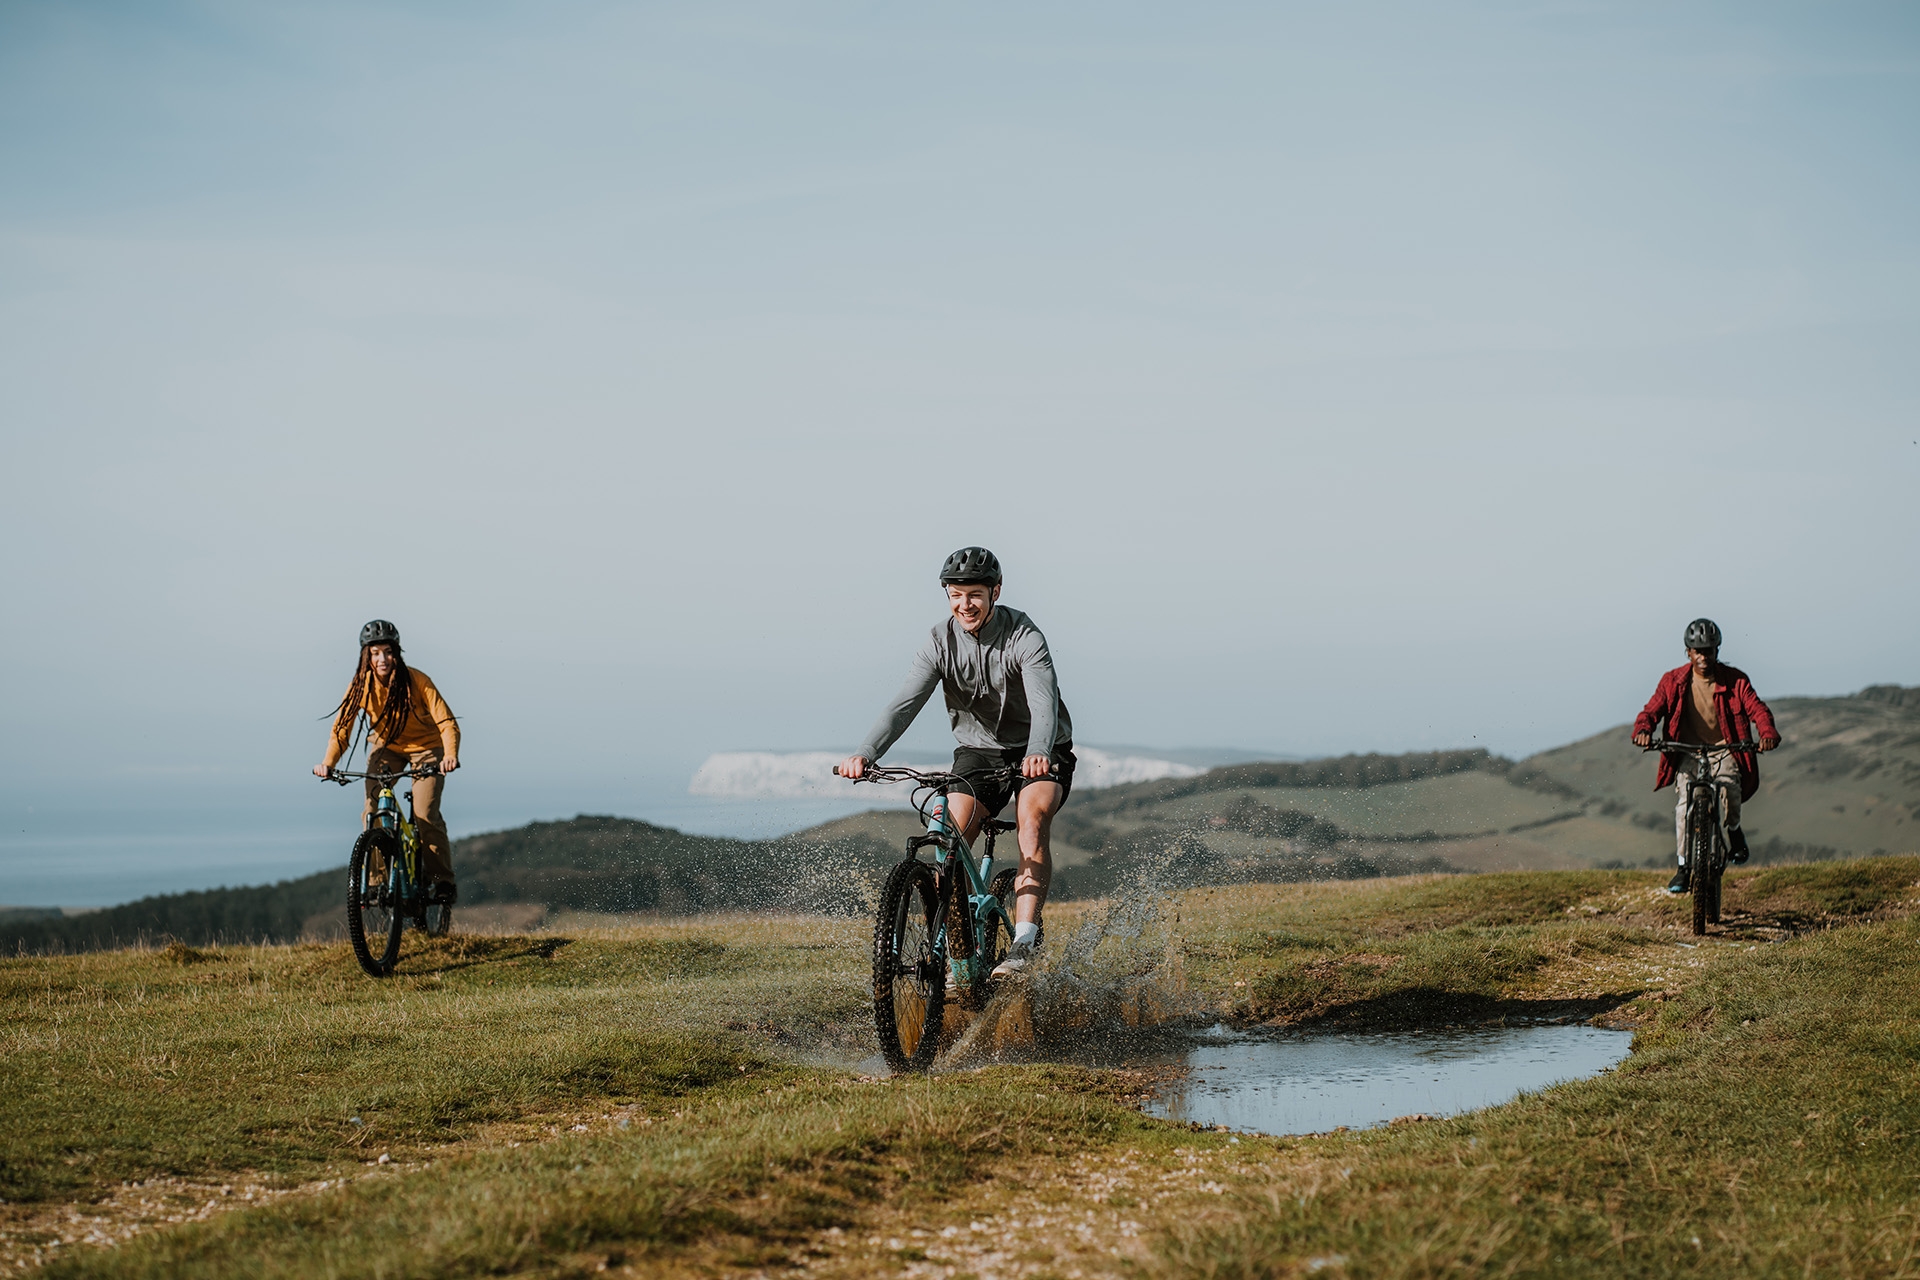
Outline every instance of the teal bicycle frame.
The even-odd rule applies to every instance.
[[[967,842],[949,819],[945,790],[940,791],[923,813],[928,823],[927,835],[908,841],[908,856],[915,856],[920,848],[932,846],[941,881],[941,924],[935,939],[935,951],[946,963],[954,984],[962,989],[972,989],[989,977],[991,955],[984,955],[975,940],[994,937],[995,919],[1004,925],[1008,938],[1012,937],[1013,923],[991,885],[996,835],[1015,830],[1015,824],[989,818],[983,827],[984,841],[981,855],[976,861]],[[972,938],[961,939],[965,955],[956,958],[949,932],[960,919],[950,910],[954,893],[960,888],[960,880],[951,874],[956,865],[964,870]]]
[[[938,884],[936,905],[938,925],[931,940],[933,956],[945,965],[955,987],[983,1003],[997,958],[995,943],[1001,927],[1010,942],[1014,926],[1006,905],[1011,899],[1013,869],[994,874],[994,846],[998,836],[1016,831],[1017,824],[989,817],[982,825],[983,843],[977,858],[949,814],[948,795],[956,789],[971,795],[972,785],[955,773],[876,766],[868,768],[862,780],[880,783],[907,781],[916,785],[914,805],[926,823],[927,833],[907,840],[906,861],[917,861],[921,849],[931,847]],[[965,897],[956,911],[956,897],[964,886]]]

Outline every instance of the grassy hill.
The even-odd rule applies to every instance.
[[[715,1276],[780,1273],[836,1280],[954,1274],[1186,1280],[1294,1276],[1903,1276],[1920,1256],[1920,1099],[1912,1068],[1920,1037],[1916,858],[1739,871],[1724,932],[1695,940],[1655,871],[1542,872],[1193,891],[1167,899],[1156,932],[1101,933],[1102,910],[1067,903],[1054,922],[1065,941],[1093,934],[1079,983],[1030,982],[986,1012],[1024,1001],[1026,1035],[947,1072],[890,1080],[862,1072],[873,1047],[866,927],[846,916],[706,917],[518,936],[412,939],[392,978],[365,979],[341,943],[0,958],[0,1271],[97,1278]],[[1145,974],[1183,1025],[1418,1028],[1480,1021],[1600,1018],[1638,1031],[1619,1068],[1446,1119],[1410,1114],[1383,1128],[1283,1137],[1206,1130],[1141,1114],[1151,1073],[1059,1065],[1088,1047],[1138,1045],[1112,1007]]]

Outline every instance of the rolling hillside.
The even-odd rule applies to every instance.
[[[1078,792],[1055,824],[1056,892],[1062,898],[1098,896],[1139,877],[1166,888],[1205,883],[1359,878],[1413,872],[1664,865],[1672,856],[1672,792],[1652,792],[1654,760],[1631,746],[1625,725],[1518,762],[1465,750],[1233,765],[1194,775]],[[862,910],[874,878],[918,828],[911,812],[878,809],[765,842],[696,836],[632,819],[585,816],[470,837],[455,843],[462,884],[461,920],[528,927],[554,912],[642,912],[677,915],[720,910]],[[1760,863],[1920,850],[1920,689],[1876,686],[1844,698],[1782,698],[1773,703],[1786,744],[1763,761],[1761,793],[1748,805],[1746,823]],[[73,917],[32,910],[0,914],[0,952],[91,949],[171,936],[186,942],[326,936],[342,927],[340,870],[273,885],[168,895]]]
[[[1794,846],[1801,854],[1904,852],[1920,847],[1920,689],[1876,685],[1848,698],[1784,698],[1771,702],[1785,745],[1762,760],[1760,793],[1749,804],[1744,822],[1758,843]],[[1671,832],[1672,794],[1651,792],[1651,761],[1627,741],[1626,725],[1532,758],[1522,764],[1564,785],[1598,807],[1622,806],[1629,821]]]
[[[1427,860],[1467,871],[1663,865],[1672,858],[1673,791],[1653,792],[1654,759],[1632,746],[1625,723],[1575,743],[1516,762],[1474,750],[1228,766],[1193,778],[1167,779],[1077,794],[1056,824],[1056,860],[1069,895],[1103,891],[1129,869],[1173,857],[1178,844],[1190,866],[1203,845],[1218,874],[1300,879],[1366,864],[1404,869]],[[1745,823],[1761,863],[1920,850],[1920,690],[1877,685],[1847,698],[1781,698],[1772,703],[1786,745],[1763,760],[1761,793],[1747,806]],[[912,828],[912,815],[875,811],[799,833],[800,837],[832,838],[863,834],[898,844]]]

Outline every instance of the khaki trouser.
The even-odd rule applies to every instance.
[[[440,799],[445,777],[437,773],[427,777],[412,779],[414,824],[422,845],[422,878],[428,885],[456,880],[450,858],[450,840],[440,807]],[[370,773],[392,773],[411,766],[438,765],[443,757],[439,748],[405,755],[381,746],[368,755],[366,771]],[[370,778],[366,784],[366,803],[362,823],[371,813],[382,784]],[[407,779],[395,784],[397,796]]]
[[[1729,750],[1712,751],[1708,757],[1714,784],[1721,793],[1726,830],[1731,831],[1741,825],[1741,786],[1738,766]],[[1676,815],[1677,857],[1683,865],[1687,859],[1689,803],[1691,796],[1691,772],[1695,762],[1689,755],[1674,755],[1677,772],[1674,784],[1677,792]]]

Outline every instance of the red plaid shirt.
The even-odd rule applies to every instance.
[[[1759,699],[1744,671],[1719,663],[1713,669],[1714,699],[1719,726],[1726,741],[1757,740],[1776,740],[1780,739],[1769,708]],[[1652,697],[1634,721],[1633,736],[1654,732],[1655,725],[1664,723],[1667,738],[1678,739],[1683,708],[1689,698],[1693,669],[1690,663],[1663,674]],[[1757,760],[1752,752],[1735,752],[1734,756],[1741,778],[1741,800],[1750,800],[1757,790],[1759,780]],[[1655,791],[1673,783],[1676,771],[1672,759],[1663,753],[1657,767]]]

